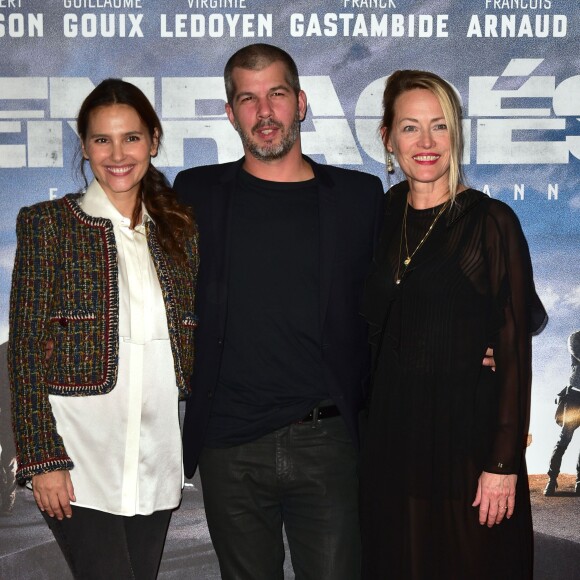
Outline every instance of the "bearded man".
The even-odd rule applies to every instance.
[[[196,362],[184,425],[185,474],[191,478],[199,462],[208,525],[224,579],[273,580],[283,578],[284,547],[282,533],[284,526],[296,579],[353,580],[359,576],[360,554],[357,465],[359,413],[364,405],[369,373],[369,353],[366,324],[358,314],[361,294],[382,221],[383,193],[379,178],[367,174],[318,164],[301,153],[300,125],[307,112],[307,97],[301,89],[296,64],[286,52],[272,45],[256,44],[242,48],[229,59],[224,72],[227,99],[226,112],[243,145],[245,156],[237,162],[194,168],[179,173],[174,186],[184,202],[193,206],[200,235],[200,261],[197,296]]]

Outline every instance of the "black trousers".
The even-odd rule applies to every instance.
[[[578,427],[578,423],[569,421],[564,423],[558,441],[551,456],[548,474],[551,478],[557,478],[559,474],[564,453],[565,453],[571,441],[575,431]],[[576,467],[577,475],[577,482],[580,482],[580,453],[579,455]]]
[[[357,580],[360,572],[360,540],[358,514],[358,493],[357,454],[341,416],[308,423],[290,425],[254,441],[233,447],[216,449],[204,448],[199,463],[207,521],[212,541],[219,560],[222,580],[283,580],[284,549],[282,527],[286,532],[292,564],[296,580]]]
[[[121,516],[82,507],[72,506],[72,518],[60,520],[43,514],[76,580],[126,580],[154,580],[157,575],[172,510],[158,511],[146,516],[138,515],[130,517]]]

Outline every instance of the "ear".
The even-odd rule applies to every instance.
[[[392,154],[393,152],[393,148],[390,137],[389,135],[386,127],[381,127],[380,131],[381,135],[381,139],[387,151]]]
[[[225,103],[225,111],[231,124],[235,127],[236,125],[235,117],[234,112],[232,107],[229,103]]]
[[[152,142],[150,150],[150,155],[155,158],[158,152],[159,142],[159,130],[156,126],[153,133]]]
[[[85,160],[88,160],[89,158],[88,154],[86,150],[84,141],[81,138],[80,142],[81,146],[82,155]]]
[[[307,98],[305,92],[301,89],[298,94],[298,108],[300,121],[303,121],[305,119],[307,111]]]

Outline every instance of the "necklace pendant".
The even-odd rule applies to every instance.
[[[408,266],[411,261],[411,257],[407,257],[403,262],[403,263],[405,267]]]
[[[401,279],[398,279],[395,281],[396,285],[399,285],[401,281]]]

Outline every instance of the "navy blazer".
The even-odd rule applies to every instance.
[[[322,332],[323,371],[325,384],[330,396],[340,411],[354,442],[358,447],[358,412],[362,408],[367,390],[370,360],[366,324],[359,313],[363,287],[377,240],[383,216],[383,193],[381,181],[375,176],[360,172],[318,164],[307,158],[316,177],[319,199],[320,234],[320,325]],[[183,433],[185,474],[190,477],[194,474],[203,444],[213,396],[218,383],[228,308],[228,281],[231,235],[232,200],[236,190],[237,176],[243,163],[243,158],[237,162],[199,167],[182,171],[177,175],[174,186],[182,202],[193,207],[199,231],[200,264],[196,297],[198,324],[195,335],[196,361],[192,378],[192,395],[187,401]]]

